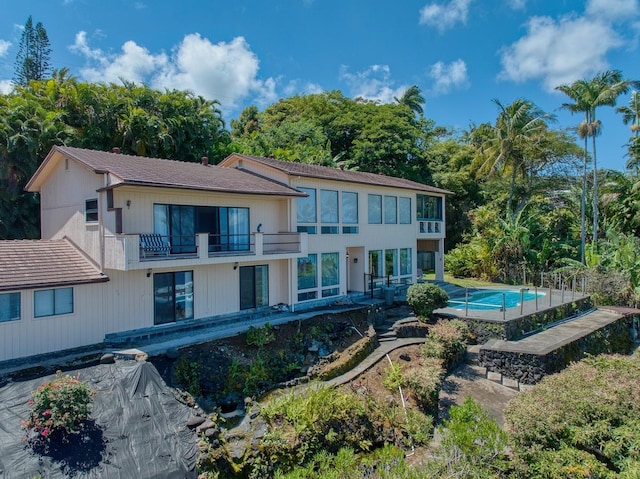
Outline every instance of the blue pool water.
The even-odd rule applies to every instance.
[[[474,310],[492,310],[501,309],[503,302],[503,294],[506,308],[512,308],[520,305],[521,295],[520,290],[481,290],[469,294],[468,299],[468,308]],[[449,307],[462,310],[465,309],[465,296],[449,299]],[[524,291],[524,301],[529,301],[535,299],[536,295],[534,291]],[[542,297],[546,294],[542,292],[537,292],[538,297]]]

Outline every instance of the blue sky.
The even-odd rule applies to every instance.
[[[553,88],[607,69],[620,69],[628,79],[640,79],[638,44],[640,29],[640,0],[402,0],[236,0],[232,1],[198,0],[6,0],[0,8],[0,91],[9,91],[21,30],[29,15],[44,25],[51,43],[53,68],[66,67],[79,80],[117,82],[122,78],[158,88],[188,89],[209,99],[219,100],[227,123],[246,106],[254,104],[261,109],[283,97],[339,89],[344,95],[388,102],[412,85],[419,85],[426,99],[425,114],[439,125],[461,130],[496,118],[497,108],[491,100],[495,98],[506,104],[521,96],[558,117],[557,129],[577,125],[583,117],[557,110],[568,99]],[[603,124],[598,153],[599,166],[623,170],[626,162],[624,145],[631,133],[611,107],[598,112]],[[619,105],[627,104],[629,96],[620,98]]]

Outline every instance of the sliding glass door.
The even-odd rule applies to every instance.
[[[268,278],[268,265],[259,265],[257,266],[250,266],[240,267],[240,310],[256,308],[269,305]]]
[[[154,324],[162,324],[194,318],[193,299],[193,271],[182,271],[180,272],[154,273]]]

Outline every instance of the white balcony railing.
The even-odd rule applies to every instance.
[[[221,235],[199,234],[191,236],[171,236],[155,234],[125,234],[105,237],[105,267],[118,270],[139,269],[146,263],[161,261],[190,260],[200,264],[238,261],[242,257],[251,257],[252,261],[256,257],[274,255],[299,255],[307,251],[307,234],[287,232],[283,233],[254,233],[242,235]]]

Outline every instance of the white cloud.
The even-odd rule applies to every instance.
[[[277,98],[276,91],[277,81],[273,79],[261,80],[257,78],[259,62],[257,57],[243,37],[238,37],[227,43],[221,42],[214,44],[197,33],[186,35],[180,44],[175,47],[170,56],[164,53],[154,54],[132,41],[125,42],[120,53],[115,54],[107,53],[90,47],[87,41],[85,32],[79,32],[71,50],[86,58],[88,65],[80,70],[82,77],[89,81],[118,82],[122,79],[139,83],[145,82],[158,89],[168,89],[191,90],[194,94],[219,101],[223,110],[228,111],[235,108],[240,99],[252,94],[257,96],[257,102],[267,104]]]
[[[520,82],[540,78],[547,90],[552,91],[558,85],[571,82],[607,68],[606,53],[622,44],[622,40],[610,24],[592,18],[571,16],[556,21],[548,17],[531,17],[527,25],[527,34],[514,43],[501,49],[501,62],[503,68],[498,78]]]
[[[463,60],[459,59],[446,65],[444,62],[438,62],[431,66],[429,76],[435,80],[433,89],[434,93],[445,94],[456,88],[464,88],[469,85],[469,81],[466,64]]]
[[[435,27],[441,33],[459,23],[466,24],[470,4],[472,0],[451,0],[450,4],[442,4],[432,3],[425,6],[420,10],[420,14],[419,23]]]
[[[586,7],[586,14],[594,18],[604,18],[612,21],[629,19],[637,15],[639,11],[638,4],[638,0],[589,0]]]
[[[346,82],[350,90],[350,96],[355,98],[360,97],[364,99],[376,101],[383,103],[389,103],[394,101],[394,97],[399,97],[405,92],[408,87],[403,85],[396,88],[392,88],[393,82],[391,79],[390,68],[386,65],[372,65],[369,69],[353,74],[349,72],[347,67],[343,65],[340,70],[340,78]]]
[[[11,42],[3,40],[0,39],[0,57],[4,57],[7,53],[10,46],[11,46]]]
[[[507,0],[507,3],[510,8],[514,10],[524,10],[526,6],[526,0]]]
[[[7,94],[11,92],[13,88],[13,84],[11,80],[0,80],[0,93],[5,94]]]

